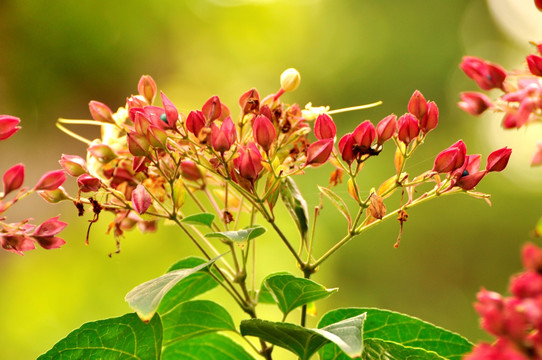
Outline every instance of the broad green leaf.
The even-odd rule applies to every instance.
[[[318,186],[318,188],[322,194],[326,196],[332,203],[343,215],[347,220],[350,228],[352,224],[352,219],[348,208],[346,204],[343,199],[336,194],[330,189],[325,187]]]
[[[238,243],[242,243],[251,240],[264,234],[267,230],[263,227],[258,225],[258,226],[251,227],[235,231],[229,231],[209,233],[206,234],[205,237],[212,238],[219,238],[232,241]]]
[[[271,304],[277,304],[277,303],[273,296],[265,284],[265,280],[263,280],[260,289],[258,292],[258,303]]]
[[[198,213],[200,214],[196,214],[184,217],[181,221],[183,223],[190,225],[201,225],[210,227],[215,217],[215,215],[210,213]]]
[[[116,359],[139,359],[143,360],[160,359],[162,343],[162,324],[159,316],[155,315],[149,323],[142,322],[134,312],[118,318],[114,318],[87,323],[72,332],[65,338],[61,340],[48,352],[40,356],[38,360]]]
[[[305,200],[298,189],[296,184],[291,177],[287,177],[281,181],[280,192],[282,200],[286,207],[290,215],[294,220],[304,242],[307,240],[307,236],[309,223],[309,217],[307,205]]]
[[[459,335],[413,317],[406,315],[386,310],[367,308],[349,308],[330,311],[322,317],[317,327],[323,327],[331,323],[363,313],[368,314],[364,326],[364,345],[367,352],[371,347],[371,339],[394,343],[404,347],[420,349],[437,354],[444,358],[452,360],[460,360],[464,354],[470,352],[472,344]],[[320,352],[322,359],[346,359],[346,357],[332,355],[338,353],[338,349],[332,350],[332,346],[326,346]]]
[[[185,340],[192,337],[200,336],[206,333],[220,331],[235,330],[235,326],[231,317],[227,311],[221,306],[214,302],[207,300],[196,300],[181,303],[166,314],[162,315],[162,321],[164,333],[164,347],[170,346],[173,343]]]
[[[162,360],[247,360],[256,360],[244,348],[231,339],[222,335],[214,333],[210,333],[205,335],[185,340],[171,345],[165,348],[162,353]]]
[[[242,335],[247,336],[255,336],[265,341],[284,348],[294,353],[302,360],[307,360],[322,346],[329,342],[332,342],[337,345],[352,358],[359,358],[362,351],[362,332],[365,315],[361,314],[350,319],[345,320],[321,329],[309,329],[294,324],[281,322],[274,322],[257,319],[243,320],[240,327]]]
[[[218,286],[218,282],[210,275],[208,271],[202,270],[188,276],[177,283],[163,298],[158,308],[158,312],[163,315],[174,307],[181,303],[189,300]],[[197,257],[187,257],[177,262],[168,269],[168,272],[181,269],[190,269],[200,265],[206,262],[204,259]],[[213,268],[212,270],[216,277],[220,278],[220,275]]]
[[[130,307],[136,311],[140,318],[144,321],[149,321],[157,310],[161,301],[168,292],[180,281],[188,276],[205,268],[212,264],[223,255],[221,255],[190,269],[182,269],[173,271],[139,285],[133,289],[126,295],[125,300],[129,303]]]
[[[389,360],[402,360],[406,359],[411,360],[447,360],[447,359],[438,355],[437,353],[420,348],[406,346],[389,341],[372,338],[364,341],[364,352],[362,356],[362,360],[380,360],[384,359]],[[321,360],[341,359],[343,358],[332,356],[334,357],[328,357],[320,355]],[[320,353],[325,347],[320,350]]]
[[[309,279],[297,277],[288,273],[281,272],[268,276],[263,282],[270,292],[285,316],[294,309],[313,301],[327,297],[337,291],[337,289],[327,289],[323,286]]]

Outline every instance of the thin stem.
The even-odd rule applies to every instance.
[[[379,101],[372,103],[363,105],[345,108],[338,109],[329,111],[327,111],[327,114],[334,114],[352,111],[360,110],[375,107],[380,105],[384,102],[380,101]]]

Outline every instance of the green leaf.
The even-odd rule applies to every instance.
[[[187,360],[255,360],[245,349],[229,338],[215,333],[211,333],[203,336],[188,339],[174,344],[164,349],[162,355],[162,360],[176,360],[180,359]]]
[[[136,311],[140,318],[144,321],[149,321],[157,310],[163,298],[177,283],[190,275],[195,273],[209,266],[222,256],[221,255],[190,269],[182,269],[173,271],[139,285],[133,289],[126,295],[125,300],[129,303],[130,307]]]
[[[395,345],[385,345],[391,348],[400,349],[403,353],[405,348],[421,349],[425,352],[433,353],[419,359],[432,359],[437,354],[444,358],[452,360],[460,360],[463,355],[471,351],[472,345],[469,341],[459,335],[413,317],[391,311],[369,308],[349,308],[333,310],[323,316],[318,325],[320,327],[363,313],[368,314],[365,322],[363,338],[365,351],[370,352],[372,345],[382,347],[382,342],[395,343]],[[332,346],[326,346],[320,350],[321,359],[347,359],[338,355],[340,351]],[[376,339],[380,342],[370,342]]]
[[[181,303],[189,300],[218,286],[218,282],[204,269],[188,276],[177,283],[163,298],[158,308],[158,312],[162,315]],[[191,269],[207,262],[203,259],[198,257],[187,257],[172,265],[167,272],[182,269]],[[216,277],[220,278],[220,276],[214,269],[212,270]]]
[[[349,229],[352,225],[352,219],[348,208],[346,204],[343,199],[336,194],[330,189],[325,187],[318,186],[318,188],[322,194],[326,196],[332,203],[343,215],[347,220],[349,225]]]
[[[211,227],[212,222],[214,221],[215,215],[210,213],[198,213],[200,214],[196,214],[184,217],[180,222],[186,224],[191,225],[201,225]]]
[[[411,360],[448,360],[445,358],[440,356],[434,352],[420,348],[410,347],[392,342],[372,338],[374,339],[368,339],[364,341],[364,352],[362,356],[362,360],[380,360],[384,359],[391,360],[402,360],[406,359]],[[328,357],[320,355],[322,360],[335,359],[343,359],[340,357]],[[320,350],[320,354],[321,354],[322,349],[326,348],[327,346]]]
[[[323,286],[309,279],[297,277],[288,273],[283,272],[270,275],[263,282],[270,292],[285,316],[294,309],[313,301],[327,297],[337,291],[337,289],[327,289]]]
[[[84,324],[80,328],[73,331],[66,337],[58,342],[51,350],[40,356],[37,360],[48,360],[104,359],[160,359],[162,340],[162,324],[159,316],[155,315],[149,323],[142,322],[134,312],[120,317],[97,321]]]
[[[257,295],[258,295],[257,299],[258,303],[271,304],[277,304],[277,303],[273,296],[265,284],[265,278],[261,285]]]
[[[345,320],[321,329],[309,329],[294,324],[279,322],[274,322],[257,319],[244,320],[241,323],[240,329],[243,336],[255,336],[265,341],[284,348],[294,353],[302,360],[307,360],[322,346],[331,341],[342,349],[346,353],[353,358],[360,357],[362,350],[362,331],[365,315],[361,314],[350,319]]]
[[[290,215],[294,220],[297,226],[303,240],[305,242],[307,238],[309,219],[307,204],[305,200],[298,189],[296,184],[291,177],[287,177],[281,181],[280,192],[282,200],[286,207]]]
[[[212,238],[219,238],[232,241],[234,242],[241,243],[248,241],[260,236],[266,232],[266,229],[263,227],[258,225],[258,226],[251,227],[235,231],[229,231],[209,233],[206,234],[205,237]]]
[[[180,304],[167,313],[162,316],[162,321],[164,332],[164,346],[166,347],[173,343],[183,341],[189,338],[202,335],[211,332],[231,330],[235,331],[235,326],[229,313],[221,306],[214,302],[207,300],[194,300]]]

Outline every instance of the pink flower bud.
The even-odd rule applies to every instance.
[[[482,289],[477,295],[478,302],[474,304],[475,309],[481,317],[481,324],[484,329],[492,334],[497,336],[504,335],[505,331],[505,320],[503,312],[504,308],[504,303],[500,294]]]
[[[538,247],[532,243],[528,243],[523,246],[522,251],[522,260],[524,268],[531,271],[540,272],[542,269],[542,250]]]
[[[256,89],[251,89],[242,95],[239,100],[239,104],[241,108],[243,114],[252,113],[257,113],[259,109],[260,98],[258,93]]]
[[[96,143],[89,146],[87,150],[88,152],[102,164],[106,164],[115,159],[117,155],[109,145],[100,143]]]
[[[418,120],[411,114],[408,113],[401,116],[398,120],[398,139],[406,145],[410,144],[418,135],[420,131]]]
[[[452,184],[465,190],[472,190],[482,179],[487,173],[487,171],[479,171],[480,162],[481,156],[478,154],[474,155],[468,155],[465,159],[463,166],[455,170],[452,176]]]
[[[481,114],[487,109],[493,106],[491,101],[488,96],[482,93],[476,92],[462,92],[460,96],[461,96],[461,100],[458,104],[459,108],[468,113],[476,116]]]
[[[425,134],[437,127],[438,124],[439,112],[437,105],[433,101],[429,101],[427,105],[427,111],[425,116],[421,119],[420,124],[420,130]]]
[[[469,56],[465,56],[460,66],[467,76],[473,79],[482,89],[487,90],[495,88],[503,89],[503,84],[506,77],[506,73],[504,69],[498,65],[490,63],[478,58]]]
[[[101,181],[99,179],[92,176],[88,174],[81,174],[77,179],[77,183],[81,192],[95,192],[99,190],[101,185]]]
[[[155,82],[151,76],[149,75],[143,75],[140,79],[138,85],[138,93],[143,97],[144,97],[149,105],[152,105],[153,102],[157,92],[157,86]]]
[[[129,114],[132,119],[133,119],[135,131],[139,134],[144,135],[147,133],[147,130],[151,123],[150,119],[147,116],[142,108],[132,108],[134,109],[130,109]]]
[[[219,118],[220,117],[222,108],[220,100],[218,96],[213,96],[204,104],[202,108],[202,112],[207,120],[208,121],[212,121]]]
[[[510,286],[510,292],[519,298],[533,298],[542,295],[542,275],[534,271],[527,271],[515,276],[511,279]]]
[[[212,146],[216,152],[223,153],[231,148],[236,139],[237,135],[236,130],[231,117],[227,117],[222,123],[220,129],[215,124],[212,128]]]
[[[20,255],[23,255],[23,252],[35,249],[34,241],[29,237],[25,235],[8,235],[0,235],[0,246],[7,251],[14,252]]]
[[[395,133],[397,129],[397,119],[396,115],[392,114],[386,117],[379,122],[376,127],[377,139],[377,143],[380,145],[392,138]]]
[[[113,118],[111,109],[106,105],[100,102],[96,101],[90,101],[89,106],[90,112],[94,120],[101,122],[111,123],[115,123]]]
[[[32,234],[33,237],[45,237],[57,235],[59,233],[67,226],[67,223],[58,220],[60,216],[56,216],[58,217],[51,218],[45,221],[36,228]]]
[[[76,177],[87,172],[86,161],[82,157],[75,155],[69,155],[63,154],[59,162],[63,169],[70,175]]]
[[[493,152],[488,156],[486,168],[486,172],[499,172],[505,169],[508,163],[512,150],[506,147],[502,148]]]
[[[163,121],[168,124],[168,128],[172,129],[176,129],[176,124],[179,117],[178,111],[174,104],[169,100],[165,94],[161,92],[161,97],[165,112],[165,122],[162,115],[162,121]]]
[[[144,97],[140,95],[135,95],[137,96],[132,96],[128,98],[127,98],[125,106],[127,110],[131,110],[133,108],[143,108],[143,107],[148,105],[147,101]]]
[[[145,135],[140,134],[136,132],[129,132],[127,135],[127,141],[129,150],[132,155],[137,156],[146,156],[148,152],[150,145]]]
[[[314,130],[316,136],[319,140],[328,139],[334,139],[336,134],[336,127],[332,119],[328,114],[322,113],[317,118],[315,123]]]
[[[144,214],[150,206],[152,202],[152,198],[143,185],[139,184],[136,188],[132,193],[132,205],[135,211],[140,214]]]
[[[463,141],[459,140],[448,148],[439,153],[436,158],[434,164],[432,171],[439,173],[449,173],[463,166],[466,156],[466,147]]]
[[[3,176],[3,180],[4,196],[5,196],[12,191],[19,189],[22,185],[24,180],[24,164],[16,164],[5,172]]]
[[[319,140],[313,143],[308,147],[307,151],[307,155],[306,166],[310,165],[315,167],[324,164],[329,158],[332,152],[333,148],[333,139],[322,139],[324,140]]]
[[[531,166],[538,166],[542,165],[542,142],[538,142],[537,145],[537,149],[533,155],[531,159]]]
[[[542,57],[532,54],[526,58],[529,69],[532,74],[538,76],[542,76]]]
[[[20,121],[20,119],[19,118],[8,115],[0,115],[0,140],[3,140],[7,139],[20,129],[18,125]]]
[[[181,173],[184,178],[189,180],[196,181],[200,180],[202,177],[202,175],[197,165],[193,161],[189,160],[183,160],[180,164],[181,169]]]
[[[262,157],[259,150],[253,142],[250,142],[247,146],[239,148],[239,156],[234,159],[234,165],[236,169],[241,177],[250,181],[253,183],[258,177],[260,173],[263,168],[261,161],[262,161]]]
[[[367,120],[362,123],[356,127],[352,134],[352,137],[354,141],[354,144],[361,155],[368,153],[368,150],[373,142],[376,136],[376,130],[373,124],[368,120]]]
[[[42,248],[47,249],[54,249],[59,248],[66,243],[65,242],[62,238],[61,238],[54,236],[50,236],[46,237],[35,237],[35,239]]]
[[[518,123],[516,114],[507,114],[503,117],[502,124],[503,128],[507,129],[516,128],[518,127]]]
[[[262,115],[258,115],[255,119],[252,127],[253,137],[257,144],[258,144],[263,148],[266,153],[268,153],[276,137],[276,132],[275,128],[273,124],[266,116]]]
[[[408,111],[413,115],[420,121],[425,117],[427,110],[427,102],[423,95],[416,89],[409,101],[408,106]]]
[[[186,120],[186,126],[187,130],[191,132],[192,132],[197,138],[202,128],[203,129],[205,127],[206,123],[205,117],[202,111],[197,110],[195,111],[191,111],[188,116]]]
[[[343,160],[344,161],[350,165],[355,159],[356,155],[354,151],[354,139],[351,133],[348,133],[341,138],[338,145],[339,151]]]
[[[37,184],[33,190],[54,190],[64,183],[66,177],[63,170],[53,170],[55,171],[50,171],[44,174],[39,180]]]

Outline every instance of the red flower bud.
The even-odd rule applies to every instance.
[[[101,163],[106,164],[118,157],[117,155],[108,144],[95,143],[88,147],[87,151]]]
[[[167,122],[168,128],[172,129],[176,129],[176,124],[179,117],[179,114],[177,109],[174,105],[167,97],[164,93],[161,92],[161,96],[162,102],[165,112],[165,121],[162,117],[162,121]]]
[[[56,216],[58,217],[51,218],[45,221],[36,228],[32,234],[33,237],[47,237],[56,235],[62,231],[67,225],[67,223],[58,220],[60,216]]]
[[[143,185],[139,184],[132,193],[132,206],[136,212],[140,214],[144,214],[148,209],[152,203],[152,198]]]
[[[420,121],[423,119],[426,114],[427,110],[427,102],[423,95],[417,89],[411,97],[408,104],[408,111],[413,115]]]
[[[542,11],[542,0],[535,0],[534,3],[535,1],[535,6],[537,7],[539,11]],[[539,46],[539,50],[542,54],[542,44],[540,45]]]
[[[486,168],[486,172],[499,172],[505,169],[508,163],[512,150],[506,147],[502,148],[493,152],[488,156]]]
[[[4,196],[5,196],[12,191],[19,189],[22,185],[24,180],[24,164],[16,164],[5,172],[3,176],[3,180]]]
[[[379,122],[376,127],[377,139],[377,143],[380,145],[389,140],[395,133],[397,129],[397,119],[396,115],[392,114],[386,117]]]
[[[334,139],[336,134],[336,127],[332,119],[328,114],[322,113],[317,118],[314,127],[315,136],[320,140],[325,139]]]
[[[459,108],[472,115],[479,115],[483,113],[487,109],[493,106],[491,101],[488,96],[482,93],[476,92],[462,92],[460,96],[461,96],[461,102],[458,103]]]
[[[149,75],[143,75],[140,79],[138,85],[138,92],[142,97],[146,99],[146,100],[149,105],[152,105],[154,99],[157,92],[157,86],[155,82],[151,76]]]
[[[339,146],[339,151],[343,160],[350,165],[355,159],[356,155],[354,151],[354,139],[351,133],[349,133],[345,135],[339,140],[338,148]]]
[[[428,108],[426,114],[420,122],[420,130],[425,134],[437,127],[438,124],[439,112],[437,105],[431,100],[428,104]]]
[[[148,140],[146,136],[135,132],[129,132],[127,135],[127,141],[129,150],[132,155],[137,156],[146,156],[150,145]]]
[[[275,128],[273,124],[266,116],[262,115],[258,115],[255,119],[252,127],[253,137],[257,144],[258,144],[263,148],[266,153],[268,153],[276,137],[276,132]]]
[[[306,166],[310,165],[313,166],[318,166],[324,164],[329,158],[332,152],[333,148],[333,139],[322,139],[324,140],[319,140],[313,143],[308,147],[307,151],[307,155]]]
[[[0,237],[0,246],[6,250],[12,252],[14,252],[20,255],[23,255],[23,252],[35,249],[34,241],[29,237],[25,235],[4,235]]]
[[[465,56],[460,66],[467,76],[473,79],[482,89],[487,90],[495,88],[503,89],[503,84],[506,77],[506,73],[504,69],[498,65],[490,63],[478,58],[469,56]]]
[[[258,93],[256,89],[251,89],[242,95],[239,100],[239,104],[243,113],[243,114],[252,113],[257,113],[259,109],[260,98]]]
[[[196,110],[190,112],[186,120],[186,126],[187,130],[191,132],[197,137],[198,137],[201,130],[205,127],[206,123],[205,117],[203,113],[204,112],[198,111],[200,110]]]
[[[352,134],[352,137],[354,141],[354,145],[357,146],[359,153],[363,154],[367,153],[376,136],[376,130],[373,124],[368,120],[367,120],[362,123],[356,127]]]
[[[59,162],[63,169],[70,175],[76,177],[87,172],[86,161],[82,157],[75,155],[67,155],[63,154]]]
[[[82,174],[77,178],[77,182],[80,190],[82,192],[95,192],[99,190],[101,185],[101,181],[99,179],[92,176],[88,174]]]
[[[8,115],[0,115],[0,140],[3,140],[7,139],[20,129],[18,125],[20,121],[20,119],[19,118]]]
[[[66,177],[63,170],[53,170],[55,171],[50,171],[44,174],[39,180],[37,184],[33,190],[54,190],[58,188],[65,181]]]
[[[465,161],[466,153],[466,147],[463,141],[460,140],[451,146],[440,153],[436,157],[432,171],[439,173],[449,173],[463,166]]]
[[[197,165],[193,161],[189,160],[183,160],[180,165],[181,169],[181,173],[184,178],[189,180],[196,181],[202,178],[202,175]]]
[[[240,176],[252,182],[253,183],[258,177],[260,173],[263,168],[261,161],[262,157],[258,149],[254,143],[250,142],[247,146],[239,148],[239,156],[234,159],[234,165],[238,172]]]
[[[518,127],[518,122],[516,114],[507,114],[503,117],[502,124],[503,128],[508,129],[514,128]]]
[[[532,74],[538,76],[542,76],[542,57],[532,54],[526,58],[529,69]]]
[[[522,251],[522,260],[524,268],[528,270],[539,272],[542,268],[542,250],[532,243],[528,243],[523,246]]]
[[[221,114],[222,106],[222,105],[218,96],[213,96],[203,105],[202,110],[203,113],[207,121],[212,121],[219,118]]]
[[[90,112],[94,120],[101,122],[112,123],[114,123],[114,120],[112,116],[112,112],[110,108],[106,105],[100,102],[96,101],[90,101],[89,106]]]
[[[220,130],[214,123],[212,129],[212,145],[215,150],[223,154],[227,149],[228,151],[235,141],[237,136],[236,130],[231,117],[227,117],[222,123]]]
[[[398,120],[398,139],[406,145],[410,144],[418,135],[420,131],[418,120],[411,114],[408,113],[401,116]]]
[[[474,188],[481,180],[487,173],[487,171],[479,171],[480,162],[481,156],[478,154],[474,155],[468,155],[465,159],[463,166],[455,170],[452,176],[452,186],[457,186],[465,190],[470,190]]]

